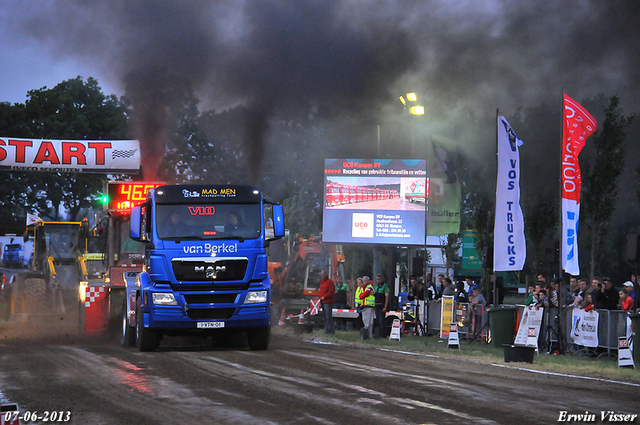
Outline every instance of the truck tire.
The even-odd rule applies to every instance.
[[[149,329],[144,327],[143,318],[143,314],[141,310],[140,299],[136,303],[136,344],[139,351],[144,352],[150,351],[154,351],[158,348],[159,344],[159,339],[156,331]]]
[[[247,337],[249,348],[253,351],[257,351],[269,349],[268,348],[270,340],[270,325],[265,327],[255,328],[247,331]]]
[[[127,348],[136,346],[136,331],[135,327],[131,327],[128,322],[127,315],[127,306],[126,301],[122,305],[121,333],[120,342],[122,346]]]
[[[45,280],[40,278],[27,278],[24,282],[24,300],[26,304],[24,312],[31,313],[38,313],[49,312],[52,306],[49,298],[47,294],[47,285]]]

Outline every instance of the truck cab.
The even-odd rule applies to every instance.
[[[263,200],[262,192],[255,186],[223,185],[167,185],[151,189],[144,204],[133,208],[131,215],[131,239],[145,243],[144,265],[134,284],[128,281],[125,312],[123,319],[123,341],[133,341],[133,336],[124,335],[135,324],[135,342],[141,351],[151,351],[157,348],[162,335],[221,332],[246,332],[250,348],[256,350],[266,349],[269,343],[271,290],[268,272],[266,248],[269,241],[284,237],[284,223],[281,205],[268,203]],[[266,224],[274,227],[273,237],[267,238],[265,231]]]

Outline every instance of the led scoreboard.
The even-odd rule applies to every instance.
[[[165,183],[123,182],[107,182],[107,210],[127,214],[136,206],[141,204],[145,201],[147,192],[150,189],[163,185]]]

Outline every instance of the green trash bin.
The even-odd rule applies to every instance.
[[[493,347],[500,348],[505,344],[509,345],[513,344],[515,331],[515,317],[517,308],[512,306],[500,306],[487,309],[489,316],[489,321],[491,337],[491,344]]]
[[[632,324],[633,334],[633,350],[632,355],[637,369],[640,364],[640,313],[630,313],[629,316],[631,320]]]

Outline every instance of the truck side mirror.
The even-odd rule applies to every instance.
[[[131,210],[130,219],[130,235],[131,239],[138,241],[143,241],[143,235],[141,231],[141,219],[142,215],[141,206],[136,206]]]
[[[285,233],[284,217],[282,205],[277,204],[273,204],[272,207],[273,218],[274,234],[274,238],[277,239],[284,237]]]

